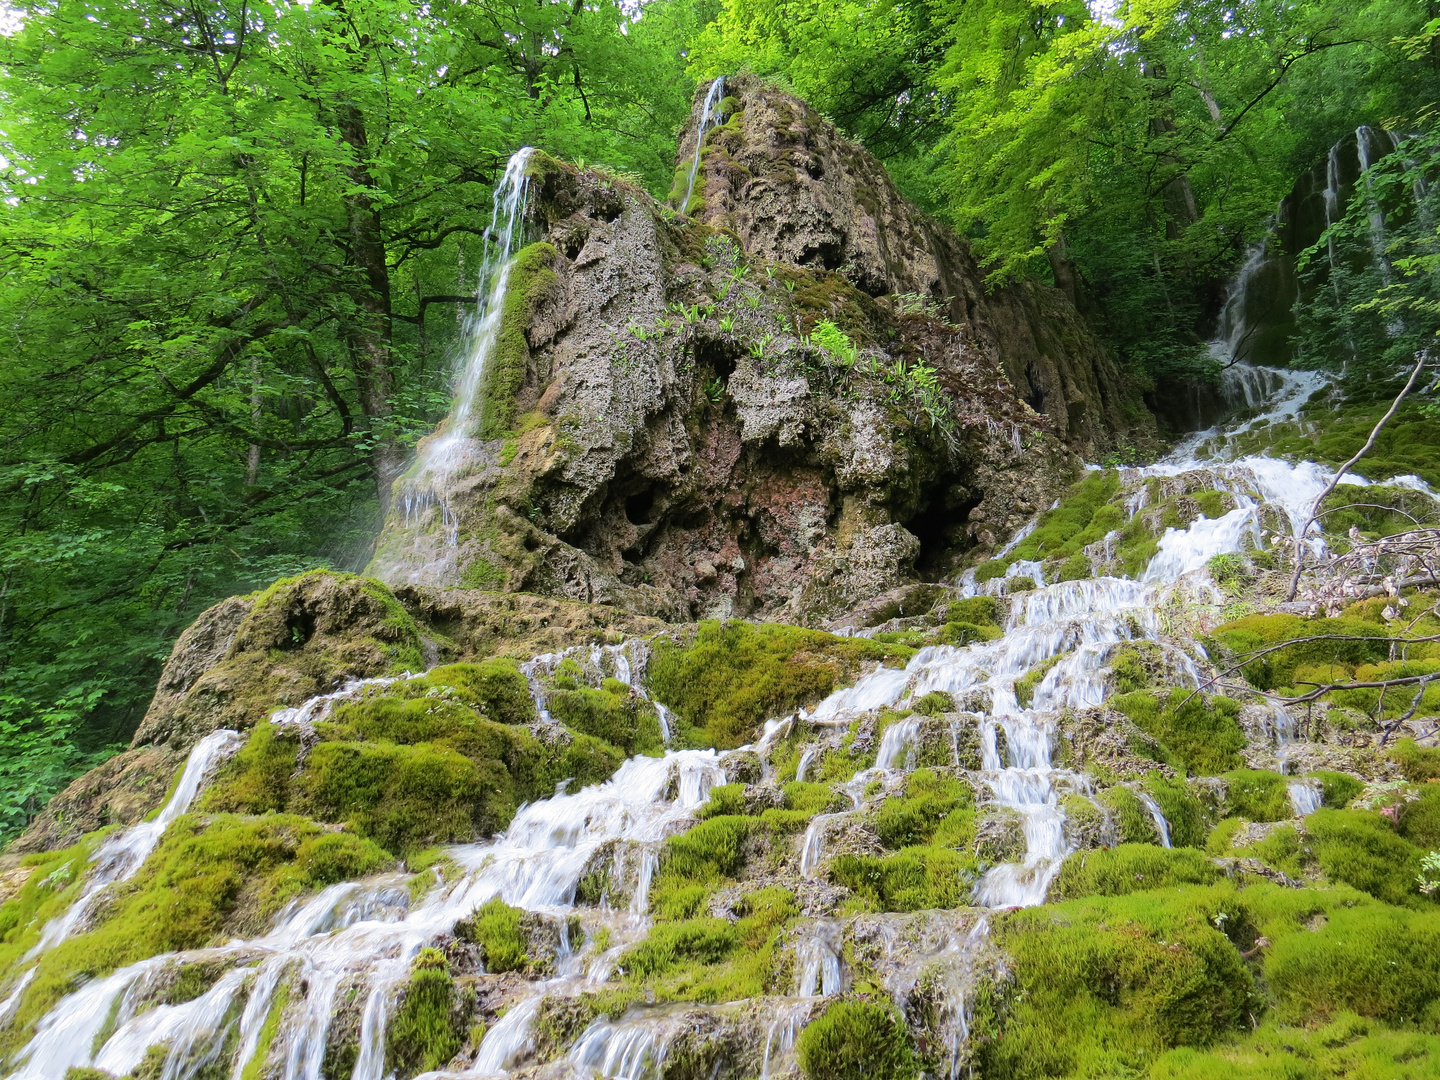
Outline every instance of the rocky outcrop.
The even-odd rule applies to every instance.
[[[989,359],[1000,364],[1022,399],[1052,420],[1057,434],[1073,449],[1092,458],[1123,441],[1144,443],[1154,439],[1154,426],[1133,373],[1125,373],[1060,291],[1031,282],[1017,282],[989,292],[966,242],[903,198],[878,160],[845,137],[804,102],[750,75],[727,78],[722,125],[706,133],[691,209],[706,223],[734,231],[748,255],[790,264],[836,271],[869,296],[897,294],[938,307]],[[694,159],[701,104],[709,85],[701,85],[677,157],[677,170],[687,171]]]
[[[520,252],[510,273],[500,351],[491,364],[485,408],[506,425],[473,436],[466,469],[412,498],[387,521],[371,571],[395,585],[455,586],[529,592],[615,606],[672,621],[729,615],[815,623],[906,582],[939,576],[957,554],[1000,541],[1071,481],[1079,464],[1054,435],[1051,423],[1019,399],[1000,366],[968,328],[902,298],[872,296],[840,271],[745,249],[729,231],[675,216],[626,183],[538,156],[532,162],[530,219],[539,240]]]

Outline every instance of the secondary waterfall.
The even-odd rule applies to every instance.
[[[711,129],[719,124],[723,118],[721,106],[724,96],[725,77],[721,75],[714,79],[709,88],[703,102],[700,122],[697,127],[695,153],[689,170],[684,199],[680,204],[679,208],[682,213],[687,212],[693,192],[701,160],[705,137]]]

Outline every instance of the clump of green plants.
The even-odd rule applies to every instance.
[[[523,927],[524,913],[521,909],[509,906],[498,896],[492,898],[455,926],[457,939],[478,945],[487,972],[494,974],[526,969],[531,963]]]
[[[1232,924],[1230,892],[1222,887],[1175,886],[1121,896],[1095,896],[1013,913],[996,927],[996,936],[1012,958],[1015,984],[1008,997],[1002,1037],[977,1046],[977,1062],[986,1077],[1104,1077],[1122,1072],[1143,1076],[1154,1057],[1176,1046],[1204,1046],[1240,1028],[1255,1007],[1256,987],[1237,949],[1215,923]],[[1172,866],[1188,857],[1171,853]]]
[[[1440,748],[1421,747],[1411,738],[1401,738],[1390,751],[1389,756],[1399,767],[1407,780],[1418,783],[1440,778]]]
[[[919,845],[904,848],[892,855],[883,856],[839,855],[831,861],[829,875],[831,882],[849,889],[853,895],[847,906],[852,911],[914,911],[932,908],[952,908],[967,903],[980,869],[974,856],[948,847]]]
[[[421,950],[412,964],[410,978],[401,994],[399,1004],[386,1032],[386,1065],[392,1072],[404,1076],[440,1069],[458,1053],[463,1043],[461,1019],[456,1000],[456,987],[445,956],[439,950],[427,947]]]
[[[1218,867],[1201,852],[1190,848],[1167,849],[1149,844],[1126,843],[1111,849],[1097,849],[1074,853],[1067,858],[1050,890],[1050,899],[1061,900],[1093,895],[1117,896],[1146,890],[1190,884],[1204,885],[1213,883],[1223,876]]]
[[[623,750],[629,755],[640,753],[659,755],[664,749],[658,717],[652,704],[635,693],[630,687],[616,679],[606,678],[598,689],[579,684],[572,678],[562,675],[556,679],[547,700],[547,707],[551,714],[572,729],[602,740]]]
[[[732,620],[703,622],[688,645],[658,640],[649,668],[649,681],[655,696],[666,703],[693,732],[695,742],[730,749],[749,740],[757,726],[766,719],[815,702],[858,674],[865,662],[904,662],[915,651],[902,645],[847,638],[782,624],[753,624]]]
[[[1206,695],[1180,689],[1167,691],[1141,690],[1116,695],[1110,703],[1143,731],[1157,740],[1169,751],[1169,764],[1192,775],[1214,775],[1236,767],[1240,762],[1240,755],[1247,742],[1238,720],[1241,703],[1222,695]]]
[[[1239,769],[1223,774],[1227,786],[1226,797],[1227,816],[1237,816],[1251,822],[1270,822],[1283,820],[1292,816],[1293,810],[1289,798],[1288,779],[1279,773],[1262,770]]]
[[[863,1001],[840,1001],[830,1006],[824,1014],[805,1027],[796,1043],[796,1053],[804,1074],[814,1080],[908,1080],[915,1075],[914,1055],[906,1026],[886,1004]]]
[[[1375,811],[1322,809],[1306,818],[1305,825],[1321,868],[1330,879],[1348,884],[1390,904],[1405,906],[1430,905],[1420,894],[1416,882],[1426,852],[1400,835],[1395,825],[1387,816]]]
[[[930,769],[919,769],[907,777],[904,795],[887,798],[877,813],[876,828],[882,842],[888,848],[896,849],[935,842],[938,846],[959,847],[968,846],[974,838],[974,790],[967,780],[948,777]]]

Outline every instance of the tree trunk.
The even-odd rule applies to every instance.
[[[352,255],[363,278],[357,299],[362,314],[353,325],[344,328],[354,357],[360,403],[373,437],[372,464],[383,514],[388,509],[391,484],[404,468],[404,453],[388,426],[394,382],[391,341],[391,292],[384,237],[378,208],[369,192],[375,185],[367,164],[368,144],[364,119],[357,106],[346,102],[338,110],[340,136],[352,149],[353,159],[344,171],[356,190],[345,197]]]

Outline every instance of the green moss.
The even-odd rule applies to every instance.
[[[1065,495],[1058,507],[1045,513],[1036,529],[1017,546],[1009,557],[1010,561],[1068,558],[1081,554],[1082,548],[1103,538],[1107,533],[1124,525],[1125,519],[1122,509],[1107,504],[1120,490],[1119,472],[1113,470],[1091,471]],[[1088,562],[1083,576],[1089,576]]]
[[[974,791],[968,781],[948,777],[929,769],[921,769],[907,776],[904,796],[891,796],[882,803],[877,815],[876,826],[879,837],[886,847],[894,849],[929,844],[942,824],[946,825],[947,846],[967,846],[974,833]],[[958,815],[955,821],[948,820]]]
[[[913,711],[919,714],[933,717],[937,717],[954,710],[955,704],[951,695],[941,691],[931,691],[912,703]]]
[[[1308,916],[1309,930],[1277,935],[1265,958],[1264,974],[1274,993],[1280,1019],[1295,1022],[1308,1022],[1348,1011],[1394,1023],[1417,1023],[1433,1032],[1440,1017],[1440,927],[1432,914],[1404,911],[1373,904],[1336,903],[1318,904],[1310,897],[1309,908],[1322,907],[1323,917]]]
[[[682,878],[687,881],[705,883],[736,875],[743,865],[743,845],[755,823],[755,819],[736,815],[711,817],[685,832],[667,839],[660,858],[660,876]]]
[[[1307,774],[1310,778],[1319,779],[1321,786],[1323,805],[1335,809],[1342,809],[1364,789],[1364,782],[1350,774],[1327,770],[1318,770]]]
[[[1236,816],[1219,821],[1205,842],[1205,849],[1209,855],[1220,857],[1228,856],[1233,854],[1233,842],[1236,835],[1244,826],[1244,821]]]
[[[1440,785],[1427,785],[1421,790],[1419,799],[1403,802],[1398,811],[1400,834],[1411,843],[1426,851],[1440,849]]]
[[[1159,741],[1169,752],[1172,764],[1194,775],[1214,775],[1233,768],[1240,763],[1240,755],[1246,744],[1246,738],[1238,723],[1240,704],[1229,697],[1204,695],[1174,688],[1163,696],[1160,692],[1143,690],[1115,695],[1110,703],[1143,731]]]
[[[467,918],[456,925],[455,931],[457,939],[480,946],[483,962],[488,973],[495,974],[526,969],[531,963],[522,926],[523,910],[508,905],[498,896],[488,901]]]
[[[1398,741],[1390,751],[1389,756],[1399,767],[1406,779],[1416,783],[1440,778],[1440,748],[1421,747],[1411,738],[1405,738]]]
[[[291,991],[290,985],[288,981],[277,986],[258,1038],[254,1054],[242,1073],[241,1080],[259,1080],[264,1075],[266,1059],[279,1031],[280,1023],[288,1005]]]
[[[1058,581],[1084,580],[1093,576],[1093,570],[1089,558],[1081,552],[1071,556],[1060,565],[1056,577]]]
[[[801,782],[790,782],[783,786],[783,805],[786,810],[801,812],[810,816],[820,813],[837,811],[845,808],[848,804],[848,800],[825,784]]]
[[[1299,831],[1294,826],[1284,826],[1271,832],[1261,840],[1247,849],[1269,866],[1295,879],[1302,878],[1313,860],[1310,850],[1306,847]]]
[[[657,923],[644,940],[624,954],[621,962],[631,976],[642,980],[670,972],[684,964],[715,964],[729,958],[740,942],[737,927],[723,919],[700,918],[677,922]]]
[[[1121,843],[1152,844],[1159,841],[1158,831],[1152,817],[1134,792],[1125,787],[1117,785],[1100,792],[1096,799],[1098,803],[1111,811]]]
[[[980,584],[1004,576],[1009,565],[1009,560],[1003,559],[988,560],[979,564],[975,571],[975,581]]]
[[[796,1043],[796,1054],[805,1076],[818,1080],[908,1080],[915,1075],[915,1062],[907,1028],[887,1005],[863,1001],[840,1001],[830,1006],[824,1014],[805,1027]]]
[[[1013,687],[1018,704],[1023,708],[1028,708],[1033,700],[1035,691],[1051,669],[1069,653],[1059,653],[1037,664],[1014,682]]]
[[[409,680],[378,694],[337,706],[331,722],[316,725],[322,738],[296,772],[297,736],[272,725],[259,725],[201,803],[205,808],[247,813],[300,812],[323,821],[340,822],[398,855],[407,856],[440,843],[467,841],[502,830],[522,802],[551,795],[559,781],[569,778],[579,785],[605,781],[626,758],[624,750],[584,734],[571,734],[553,743],[542,743],[520,724],[496,723],[474,711],[479,705],[517,721],[530,706],[527,689],[522,700],[509,662],[443,667],[441,681]]]
[[[585,686],[555,690],[547,697],[547,707],[551,714],[571,728],[624,749],[628,754],[645,753],[659,754],[663,752],[663,742],[657,714],[652,704],[634,692],[630,687],[615,679],[605,679],[598,690]]]
[[[713,817],[743,815],[746,809],[745,785],[740,783],[732,783],[711,788],[706,802],[697,812],[696,816],[703,820]]]
[[[999,604],[996,598],[988,596],[978,596],[951,602],[947,605],[945,622],[964,622],[979,625],[999,626]]]
[[[1350,617],[1308,619],[1287,614],[1256,614],[1227,623],[1216,630],[1214,638],[1234,654],[1241,655],[1303,637],[1331,634],[1356,636],[1371,639],[1359,641],[1320,641],[1294,645],[1271,652],[1246,663],[1241,671],[1252,686],[1266,690],[1293,685],[1298,667],[1320,669],[1340,679],[1349,678],[1358,664],[1388,660],[1390,644],[1386,628],[1368,620]]]
[[[1070,901],[1015,913],[997,926],[997,938],[1012,958],[1015,981],[1001,1038],[984,1042],[976,1049],[981,1072],[988,1078],[1140,1076],[1154,1057],[1176,1046],[1204,1046],[1238,1028],[1254,1007],[1255,986],[1235,946],[1210,922],[1215,913],[1201,891],[1192,887]]]
[[[1252,822],[1268,822],[1284,820],[1292,816],[1293,810],[1289,798],[1287,778],[1278,773],[1262,770],[1241,769],[1225,773],[1223,777],[1227,784],[1226,805],[1227,816],[1237,816]]]
[[[1221,871],[1201,852],[1187,848],[1166,849],[1148,844],[1127,843],[1111,849],[1101,849],[1078,852],[1067,858],[1050,891],[1050,898],[1058,900],[1094,895],[1117,896],[1147,890],[1186,884],[1212,884],[1221,877]]]
[[[1343,882],[1391,904],[1433,907],[1434,901],[1426,899],[1417,891],[1416,878],[1424,852],[1398,834],[1395,825],[1384,815],[1371,811],[1322,809],[1307,817],[1305,823],[1321,868],[1331,880]]]
[[[22,863],[32,868],[30,875],[15,895],[0,905],[0,973],[17,972],[17,964],[36,943],[45,924],[68,908],[81,892],[89,859],[105,837],[105,830],[88,836],[70,848],[26,856]]]
[[[400,1003],[386,1033],[386,1063],[388,1068],[403,1077],[441,1068],[458,1053],[463,1043],[463,1031],[454,1007],[455,986],[445,955],[435,948],[423,948],[412,964],[410,978],[402,993]]]
[[[1186,847],[1203,848],[1210,830],[1210,817],[1203,802],[1183,781],[1167,779],[1158,773],[1153,773],[1144,780],[1144,786],[1159,806],[1169,825],[1171,843],[1177,848]]]
[[[501,318],[501,324],[486,384],[483,389],[484,401],[478,434],[484,438],[498,438],[513,425],[515,414],[515,397],[523,385],[529,362],[529,344],[526,336],[536,308],[557,281],[553,267],[558,253],[550,243],[538,242],[521,249],[513,258]]]
[[[1244,1038],[1205,1050],[1187,1048],[1174,1050],[1159,1057],[1148,1074],[1151,1080],[1369,1080],[1422,1080],[1440,1072],[1440,1037],[1408,1029],[1397,1031],[1349,1012],[1339,1012],[1331,1023],[1315,1028],[1286,1025],[1272,1019]]]
[[[934,635],[935,642],[959,647],[978,642],[995,640],[1002,636],[1003,632],[999,627],[988,625],[964,622],[947,622]]]
[[[419,683],[452,687],[461,693],[466,701],[479,709],[491,720],[509,724],[524,724],[532,722],[536,715],[527,680],[520,670],[518,662],[509,658],[489,658],[475,663],[454,664],[431,669]]]
[[[974,883],[978,876],[978,866],[972,854],[963,854],[951,848],[932,846],[912,846],[888,856],[839,855],[831,861],[829,875],[831,882],[851,890],[855,901],[859,901],[861,908],[878,911],[914,911],[932,908],[953,908],[968,903]]]
[[[835,636],[788,625],[702,622],[692,642],[683,646],[659,640],[649,667],[650,684],[656,698],[664,702],[707,744],[728,749],[745,743],[763,720],[817,701],[845,682],[854,678],[866,661],[909,659],[914,651],[903,646]]]
[[[81,979],[105,975],[118,967],[165,952],[197,948],[262,931],[285,904],[301,894],[391,867],[393,861],[375,845],[358,837],[327,832],[314,822],[290,815],[273,814],[260,818],[191,814],[176,819],[136,875],[115,888],[94,929],[66,940],[40,957],[37,974],[17,1013],[11,1033],[23,1032]]]

